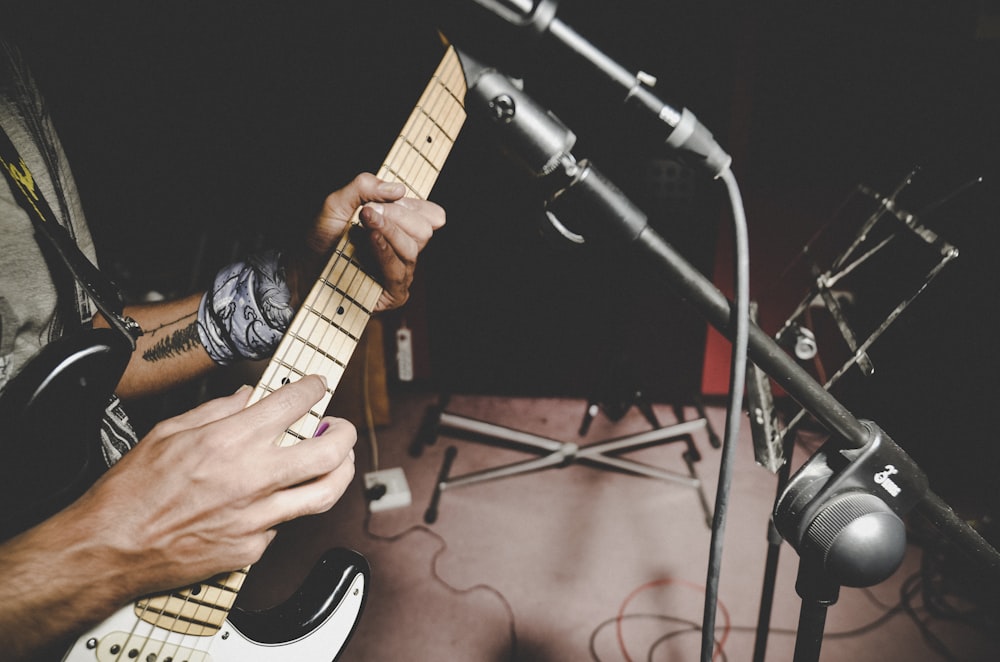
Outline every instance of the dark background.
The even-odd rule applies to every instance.
[[[995,265],[997,248],[998,48],[996,3],[974,1],[765,3],[563,0],[557,15],[632,70],[654,73],[663,99],[692,109],[730,152],[747,204],[752,242],[753,292],[762,307],[762,325],[772,333],[804,291],[805,283],[783,273],[805,240],[828,222],[845,238],[835,210],[859,182],[887,192],[917,165],[922,169],[899,201],[915,212],[980,176],[984,180],[923,219],[963,252],[871,350],[879,372],[871,380],[848,379],[837,393],[861,416],[875,419],[926,468],[937,491],[979,504],[994,501],[999,454],[992,413],[997,389]],[[363,169],[375,170],[442,54],[434,28],[452,19],[426,2],[361,2],[42,3],[8,8],[2,27],[21,42],[46,93],[72,160],[104,263],[135,298],[153,289],[170,297],[202,286],[218,265],[245,250],[295,238],[327,193]],[[415,299],[405,312],[389,318],[417,329],[421,380],[439,390],[530,395],[602,396],[639,387],[660,401],[724,391],[725,347],[709,338],[699,315],[627,253],[602,245],[575,251],[541,237],[538,199],[530,183],[499,154],[479,127],[467,126],[432,196],[449,210],[449,224],[425,252]],[[646,135],[606,86],[544,44],[510,46],[511,66],[526,79],[526,90],[568,124],[579,136],[574,155],[590,158],[644,208],[656,228],[727,292],[730,288],[728,213],[721,185],[679,162]],[[457,21],[454,40],[476,46]],[[857,291],[882,286],[878,272]]]

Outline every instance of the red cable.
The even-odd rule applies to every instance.
[[[633,590],[622,603],[616,618],[616,634],[619,645],[626,662],[633,662],[627,651],[622,632],[622,624],[627,606],[636,595],[648,589],[673,583],[680,584],[704,593],[705,587],[696,583],[670,578],[666,578],[649,582]],[[716,649],[713,657],[713,661],[721,652],[730,632],[731,624],[729,613],[723,602],[719,599],[718,606],[724,617],[724,627],[722,636],[716,645]]]

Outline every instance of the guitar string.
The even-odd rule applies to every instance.
[[[399,173],[406,169],[400,166],[393,168],[390,164],[393,160],[388,158],[382,167],[386,177],[396,178],[418,197],[425,199],[441,168],[435,164],[436,155],[430,153],[425,154],[419,143],[422,138],[429,144],[429,150],[440,149],[444,151],[442,161],[446,159],[457,137],[449,132],[452,122],[456,121],[455,116],[464,113],[464,109],[449,85],[447,77],[454,74],[458,60],[455,56],[449,58],[446,54],[447,65],[441,68],[440,75],[436,75],[426,90],[423,101],[430,101],[429,105],[422,103],[414,114],[419,116],[419,127],[414,121],[413,126],[418,131],[411,130],[400,135],[392,151],[399,152],[406,152],[404,159],[408,156],[415,158],[418,164],[412,182],[409,176]],[[348,269],[355,264],[346,250],[350,247],[349,228],[345,232],[345,240],[329,264],[324,274],[324,280],[330,284],[330,277],[344,260],[344,267],[334,285],[323,287],[317,287],[313,303],[309,307],[309,312],[302,320],[312,320],[314,330],[323,318],[317,310],[330,310],[326,307],[336,298],[338,310],[347,302],[350,292],[354,292],[353,283],[359,278],[363,280],[371,278],[360,269]],[[187,588],[184,597],[180,598],[172,593],[165,596],[163,607],[152,624],[168,631],[168,635],[161,644],[159,654],[169,646],[175,646],[169,640],[169,634],[181,634],[181,642],[176,647],[181,647],[188,633],[177,633],[176,624],[181,620],[184,607],[194,601],[192,588]],[[161,619],[169,609],[171,602],[180,599],[182,605],[172,618],[173,624],[164,628]],[[152,598],[148,598],[143,602],[142,616],[138,618],[129,639],[131,639],[140,623],[147,622],[144,617],[152,607]],[[449,110],[442,123],[433,118],[440,116],[440,104],[446,104],[449,97],[456,102]],[[223,607],[218,601],[214,606],[209,603],[199,605],[196,610],[203,607],[228,613],[232,607]],[[442,147],[441,141],[433,139],[428,128],[437,128],[447,144]],[[228,589],[237,594],[239,589],[230,589],[224,580],[217,588],[222,596]],[[300,358],[307,345],[301,341],[287,343],[292,347],[300,345],[298,349]],[[349,304],[359,308],[369,318],[372,313],[352,300]],[[356,347],[358,339],[342,328],[343,334],[353,341]],[[227,574],[227,578],[239,574],[245,579],[246,569]],[[333,322],[324,326],[324,336],[336,326]],[[344,274],[352,272],[347,287],[343,287]],[[325,292],[327,300],[322,308],[316,305]],[[127,654],[128,646],[124,646],[116,657],[118,659]],[[287,370],[289,378],[296,361],[289,361]],[[205,621],[201,627],[218,627],[209,621]],[[282,354],[282,361],[289,359],[289,349]],[[460,129],[465,117],[458,119]],[[428,167],[432,171],[429,175],[426,171]],[[429,176],[429,182],[422,178]],[[321,340],[318,345],[324,346]],[[448,66],[453,70],[447,71]],[[191,620],[198,620],[192,616]],[[428,190],[423,189],[424,184]],[[411,149],[407,150],[407,144]],[[242,580],[238,583],[242,586]]]
[[[209,648],[199,649],[205,640],[205,632],[214,629],[216,633],[221,630],[225,615],[215,617],[220,621],[217,626],[210,618],[213,612],[221,612],[228,615],[229,608],[221,606],[221,598],[216,598],[214,605],[211,601],[197,604],[194,614],[186,617],[183,613],[188,605],[199,602],[194,596],[194,589],[218,590],[221,596],[229,592],[233,594],[229,600],[232,605],[239,590],[228,586],[229,578],[239,574],[245,579],[246,569],[227,573],[222,573],[198,584],[157,596],[148,596],[144,601],[142,617],[137,618],[132,630],[114,659],[119,660],[125,655],[132,656],[130,643],[133,638],[141,642],[137,649],[149,656],[152,652],[145,648],[151,638],[153,626],[165,630],[167,634],[163,637],[155,654],[157,659],[162,659],[163,651],[169,648],[179,651],[183,649],[206,656]],[[149,626],[151,635],[142,636],[137,634],[137,628],[144,623]],[[152,601],[158,597],[163,598],[164,604],[161,608],[152,607]],[[197,611],[205,608],[210,612],[208,617],[199,617]],[[152,621],[147,617],[150,610],[157,614]],[[192,625],[201,629],[196,633],[191,633]],[[193,638],[194,643],[190,645],[186,643],[189,638]],[[187,592],[183,597],[175,594]],[[173,641],[174,636],[179,637],[178,641]],[[176,606],[177,601],[181,602],[180,606]],[[171,617],[171,605],[174,605]],[[187,625],[179,626],[184,621]]]
[[[273,390],[278,384],[274,382],[274,378],[280,377],[279,383],[283,383],[293,377],[295,372],[304,373],[295,370],[295,366],[309,366],[318,353],[309,345],[328,347],[323,336],[317,337],[316,329],[321,327],[324,337],[327,332],[325,327],[343,325],[333,311],[348,313],[346,297],[336,288],[344,286],[332,279],[332,274],[341,269],[341,280],[352,264],[347,252],[347,243],[342,243],[329,267],[322,275],[306,303],[296,325],[289,335],[290,339],[285,350],[278,358],[269,390]],[[328,350],[330,363],[336,365],[339,360],[337,349],[330,346]],[[311,411],[310,414],[318,420],[323,414]],[[291,428],[285,432],[290,435],[296,432]],[[302,360],[304,355],[309,357],[309,361]],[[326,370],[328,381],[332,375]],[[329,324],[319,325],[329,319]],[[345,327],[343,334],[348,333]]]
[[[422,176],[428,176],[429,179],[426,189],[418,183],[408,183],[408,187],[421,197],[426,197],[440,170],[433,153],[434,149],[442,149],[446,158],[456,137],[449,134],[447,125],[434,119],[441,116],[440,105],[446,105],[449,98],[454,99],[454,95],[448,89],[446,77],[453,74],[445,67],[433,82],[433,89],[429,89],[425,102],[420,109],[420,122],[419,131],[404,136],[405,140],[419,156],[423,162],[417,169],[418,179],[423,183]],[[456,109],[460,110],[461,105],[457,104],[446,109],[449,114],[444,114],[443,121],[449,124],[453,119]],[[441,141],[432,139],[430,128],[437,128],[447,144],[442,146]],[[421,142],[428,142],[431,146],[425,155]],[[458,63],[457,57],[447,64],[454,69]],[[433,171],[428,175],[425,171],[424,164]]]
[[[399,152],[408,144],[421,159],[434,170],[435,178],[438,170],[433,164],[433,159],[424,154],[425,150],[421,146],[417,136],[423,136],[430,140],[427,124],[432,123],[439,127],[448,142],[454,143],[453,139],[441,124],[434,122],[433,116],[439,114],[434,105],[439,100],[443,101],[449,96],[454,97],[451,93],[441,94],[442,89],[447,90],[443,80],[447,72],[447,68],[442,68],[434,78],[422,97],[415,112],[411,118],[409,131],[404,131],[392,152]],[[391,158],[382,167],[407,186],[409,190],[419,197],[425,198],[428,191],[423,188],[415,178],[401,175],[390,164]],[[457,65],[457,58],[449,59],[448,66]],[[419,165],[415,174],[420,176],[424,165]],[[438,141],[431,141],[431,149],[438,147]],[[429,100],[435,102],[429,104]]]
[[[130,656],[132,639],[137,639],[139,643],[138,650],[143,652],[150,639],[150,635],[138,635],[138,628],[145,623],[152,633],[152,628],[157,627],[166,631],[166,635],[159,643],[159,648],[156,654],[158,658],[169,645],[179,649],[183,646],[184,638],[189,634],[178,632],[177,624],[181,619],[182,606],[172,618],[167,618],[173,622],[168,624],[163,621],[166,616],[172,600],[182,599],[182,605],[187,605],[187,600],[175,597],[174,592],[157,596],[148,596],[140,601],[142,608],[132,628],[115,657],[116,661],[121,660],[122,656]],[[152,601],[158,597],[164,598],[164,606],[159,609],[152,607]],[[181,641],[175,644],[170,639],[175,635],[180,635]],[[148,614],[151,610],[157,615],[149,621]]]
[[[167,633],[160,645],[158,653],[162,654],[163,649],[168,645],[175,645],[170,642],[171,635],[177,634],[177,624],[180,619],[180,609],[177,615],[172,618],[173,623],[167,625],[163,620],[165,616],[169,600],[173,595],[173,591],[160,597],[166,597],[165,606],[157,610],[152,607],[152,602],[157,596],[148,596],[140,600],[137,606],[141,604],[142,608],[132,628],[115,657],[116,662],[129,654],[133,639],[139,640],[140,644],[138,648],[142,652],[150,638],[149,635],[138,635],[138,628],[145,623],[152,633],[152,627],[157,627],[166,631]],[[156,614],[151,621],[148,614],[151,610]]]

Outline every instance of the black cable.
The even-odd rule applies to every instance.
[[[873,604],[881,609],[888,610],[898,608],[900,604],[892,605],[886,604],[879,599],[870,588],[866,588],[861,589],[862,594]]]
[[[996,628],[1000,613],[983,606],[980,601],[990,601],[990,594],[988,589],[975,585],[973,577],[963,577],[960,568],[951,568],[953,574],[949,578],[948,555],[948,547],[935,540],[927,540],[924,545],[924,553],[921,561],[922,585],[922,594],[924,606],[929,614],[937,618],[961,623],[978,631],[994,640],[998,639]],[[972,605],[967,608],[961,609],[948,600],[951,595]]]
[[[712,527],[704,609],[701,654],[701,662],[711,662],[714,645],[715,624],[722,559],[724,532],[733,471],[736,457],[735,452],[740,428],[749,338],[749,252],[746,222],[742,201],[734,175],[727,169],[720,175],[726,185],[733,213],[735,263],[735,303],[731,310],[731,324],[736,329],[733,337],[730,373],[730,399],[727,410],[725,431]]]
[[[466,595],[479,590],[485,591],[494,595],[500,601],[508,616],[511,643],[509,659],[513,662],[517,659],[517,640],[514,611],[510,603],[501,591],[492,586],[485,584],[478,584],[465,588],[459,588],[452,585],[442,578],[438,572],[437,566],[438,560],[448,547],[446,540],[439,534],[424,525],[414,525],[396,534],[386,536],[374,533],[370,530],[371,513],[367,512],[363,528],[366,535],[374,540],[390,543],[396,542],[414,533],[424,532],[439,543],[439,547],[432,557],[431,562],[431,574],[433,578],[450,592],[459,595]]]
[[[960,662],[959,658],[931,631],[927,623],[920,618],[912,602],[913,598],[920,594],[923,583],[922,575],[917,573],[907,579],[900,590],[901,602],[904,610],[918,629],[930,649],[950,662]]]

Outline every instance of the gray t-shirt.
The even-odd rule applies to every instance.
[[[47,263],[40,249],[30,217],[20,206],[5,176],[0,183],[0,338],[0,391],[40,349],[53,340],[88,325],[96,311],[92,301],[78,284],[64,273],[65,269],[59,261]],[[85,255],[96,264],[95,248],[84,217],[78,192],[68,163],[45,103],[17,50],[0,40],[0,128],[6,133],[33,175],[37,185],[60,223],[74,238]],[[101,437],[105,458],[110,466],[135,444],[135,433],[115,396],[105,414]]]

